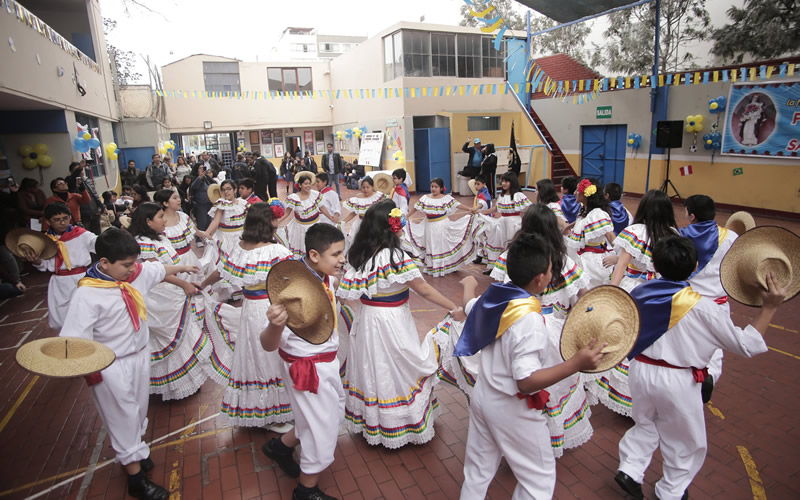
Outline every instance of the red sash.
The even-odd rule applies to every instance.
[[[696,383],[702,383],[708,376],[708,368],[683,367],[673,365],[665,361],[652,359],[645,355],[639,354],[634,359],[642,363],[674,369],[689,369],[691,370]]]
[[[337,355],[336,351],[329,352],[307,357],[298,357],[290,355],[283,350],[279,348],[279,354],[282,359],[290,364],[289,372],[294,385],[294,389],[300,391],[309,391],[314,394],[317,394],[319,383],[319,379],[315,365],[317,363],[326,363],[334,361]]]
[[[543,410],[545,407],[550,395],[548,391],[544,390],[540,390],[532,394],[527,394],[517,393],[517,397],[523,400],[527,400],[527,404],[529,409]]]
[[[58,276],[71,276],[76,275],[83,274],[87,271],[88,267],[86,266],[81,266],[79,267],[75,267],[70,270],[64,270],[56,269],[54,274]]]
[[[69,230],[59,235],[57,241],[60,242],[65,243],[74,239],[80,236],[88,230],[78,226],[71,225]],[[66,245],[58,245],[58,252],[55,256],[55,264],[56,274],[60,275],[58,271],[64,263],[64,256],[62,255],[62,251],[66,252]],[[86,267],[84,267],[82,272],[86,272]],[[67,254],[67,260],[69,260],[69,256]]]
[[[179,249],[175,249],[177,254],[179,255],[183,255],[187,253],[191,248],[190,245],[187,245]]]
[[[723,305],[727,303],[729,298],[727,295],[725,296],[724,296],[713,299],[715,303],[719,305]]]

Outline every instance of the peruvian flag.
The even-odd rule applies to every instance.
[[[687,166],[680,167],[680,172],[681,176],[685,176],[693,174],[693,170],[691,165],[685,165]]]

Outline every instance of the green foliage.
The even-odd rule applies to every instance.
[[[726,12],[732,22],[713,32],[714,44],[712,53],[727,59],[742,62],[744,55],[748,54],[758,59],[767,59],[800,53],[800,2],[796,0],[745,0],[743,8],[732,7]]]
[[[517,8],[517,3],[512,0],[487,0],[482,3],[475,1],[475,5],[472,8],[474,12],[482,12],[490,6],[495,6],[495,11],[487,15],[488,18],[494,18],[496,12],[504,20],[509,29],[518,30],[526,30],[526,20]],[[474,17],[469,14],[470,6],[464,3],[460,8],[462,18],[458,25],[464,26],[477,27],[487,26],[486,24],[479,21]]]
[[[118,85],[124,85],[134,83],[142,78],[142,74],[135,70],[136,66],[135,60],[136,56],[133,51],[122,51],[115,46],[108,42],[108,34],[115,29],[117,25],[117,21],[107,18],[103,18],[104,31],[106,38],[106,44],[110,59],[110,63],[116,67],[116,77]]]
[[[593,52],[585,49],[586,40],[591,32],[591,27],[585,23],[579,23],[534,36],[533,41],[533,53],[543,55],[566,54],[585,65],[590,64],[594,56]],[[537,32],[552,27],[558,24],[553,20],[541,15],[532,13],[531,22],[531,32]]]

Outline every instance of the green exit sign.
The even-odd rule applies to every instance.
[[[612,106],[598,106],[596,109],[596,119],[612,119]]]

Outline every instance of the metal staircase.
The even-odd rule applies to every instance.
[[[550,133],[532,106],[529,110],[531,118],[542,136],[543,140],[550,146],[552,154],[551,171],[551,177],[557,189],[561,185],[561,181],[564,177],[572,175],[577,175],[575,171]]]

